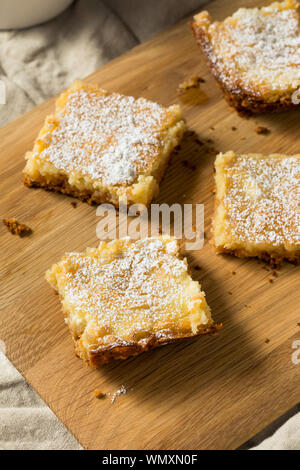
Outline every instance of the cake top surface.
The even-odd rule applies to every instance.
[[[232,88],[237,85],[242,86],[246,91],[254,93],[259,92],[263,94],[269,91],[289,91],[298,89],[300,85],[300,25],[299,4],[294,0],[287,0],[281,3],[277,2],[262,8],[241,8],[223,22],[215,22],[211,24],[207,23],[206,28],[213,46],[213,60],[220,73],[222,81]],[[201,23],[201,13],[198,17]]]
[[[130,184],[136,180],[137,176],[151,170],[153,163],[160,156],[167,128],[178,122],[180,113],[177,106],[166,108],[143,98],[136,99],[132,97],[108,92],[97,87],[85,84],[81,82],[76,82],[73,86],[60,96],[57,103],[55,115],[48,118],[38,140],[37,146],[42,144],[42,149],[37,152],[37,147],[33,150],[39,158],[51,162],[57,169],[67,173],[75,172],[83,175],[87,175],[93,180],[99,180],[107,185]]]
[[[285,156],[275,155],[265,156],[253,154],[236,156],[232,153],[225,167],[225,187],[224,204],[226,215],[225,225],[235,239],[255,243],[268,243],[275,245],[295,246],[300,244],[300,218],[299,207],[300,185],[300,155],[292,156]],[[222,154],[218,158],[223,159]]]
[[[68,253],[55,268],[58,289],[63,298],[63,302],[69,312],[72,311],[74,317],[83,318],[85,324],[91,321],[93,325],[92,329],[96,337],[116,336],[125,340],[138,340],[152,333],[176,332],[178,330],[191,332],[195,325],[195,334],[198,324],[208,323],[209,312],[203,292],[201,292],[199,284],[191,279],[187,272],[187,261],[178,257],[178,242],[174,239],[162,236],[157,238],[150,238],[134,241],[126,238],[108,243],[101,242],[98,249],[90,249],[82,253]]]

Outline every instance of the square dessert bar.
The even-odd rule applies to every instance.
[[[179,144],[185,129],[180,107],[176,105],[166,108],[143,98],[135,99],[131,97],[109,92],[97,87],[77,81],[57,99],[55,113],[47,117],[44,126],[34,144],[33,151],[26,154],[27,163],[24,171],[25,175],[24,182],[28,187],[40,187],[74,196],[91,203],[110,202],[118,206],[119,199],[127,199],[129,204],[137,203],[148,204],[157,193],[159,183],[163,175],[172,151]]]
[[[200,46],[209,64],[211,70],[224,92],[229,104],[235,107],[241,113],[275,112],[291,108],[300,108],[298,101],[293,100],[293,95],[300,87],[300,26],[299,3],[294,0],[286,0],[282,3],[276,2],[266,7],[249,9],[241,8],[222,22],[213,22],[208,12],[204,11],[194,17],[194,21],[191,25],[197,42]]]
[[[224,154],[220,153],[215,160],[216,202],[213,224],[213,234],[215,249],[220,253],[230,253],[240,257],[257,257],[276,264],[285,259],[299,264],[300,258],[300,214],[299,210],[300,182],[300,155],[289,156],[276,154],[267,156],[257,154],[237,155],[232,151]]]
[[[96,367],[115,359],[123,359],[158,346],[187,338],[215,332],[219,326],[214,325],[205,297],[198,282],[192,280],[187,271],[187,260],[179,258],[179,247],[176,239],[165,236],[134,241],[128,238],[100,243],[98,248],[89,248],[83,253],[68,253],[46,273],[46,278],[53,288],[57,290],[60,296],[64,313],[74,341],[76,352],[87,364]]]

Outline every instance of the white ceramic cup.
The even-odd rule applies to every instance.
[[[38,24],[42,23],[51,19],[58,15],[62,12],[71,4],[73,0],[47,0],[49,1],[41,0],[0,0],[0,30],[9,29],[16,29],[29,27]]]

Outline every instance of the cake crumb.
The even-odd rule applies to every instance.
[[[199,265],[195,265],[194,268],[194,270],[199,271],[201,270],[201,267]]]
[[[173,150],[173,154],[177,155],[180,151],[181,150],[181,146],[179,145],[177,145]]]
[[[255,132],[260,135],[266,135],[270,134],[271,130],[266,127],[262,126],[260,126],[256,128]]]
[[[266,344],[270,343],[270,339],[268,338],[266,338],[265,341]]]
[[[231,131],[236,131],[238,129],[234,126],[233,125],[231,129],[233,130]]]
[[[271,268],[267,265],[263,265],[262,268],[263,269],[267,271],[271,271]]]
[[[6,218],[2,220],[4,224],[7,228],[10,233],[14,235],[18,235],[22,237],[26,236],[32,233],[32,229],[23,223],[19,222],[16,218]]]
[[[267,279],[268,282],[273,283],[278,276],[278,273],[274,270],[272,270],[271,274]]]
[[[232,295],[232,292],[230,291],[226,292],[230,295]]]
[[[269,263],[270,267],[273,269],[278,269],[276,270],[280,269],[281,265],[281,261],[280,261],[275,258],[270,258]]]
[[[194,171],[196,170],[196,166],[192,164],[187,160],[184,160],[181,162],[184,167],[190,169]]]
[[[300,327],[300,322],[299,323],[298,321],[297,326]]]
[[[183,82],[179,84],[177,90],[178,94],[181,94],[188,90],[192,88],[199,88],[201,83],[204,83],[205,81],[203,78],[196,75],[191,75],[188,79]]]
[[[77,202],[73,201],[72,200],[71,204],[73,208],[76,208],[78,204]]]
[[[124,385],[122,385],[120,389],[119,389],[115,392],[113,394],[111,399],[111,403],[114,404],[114,401],[115,403],[117,397],[121,395],[125,395],[128,391]]]
[[[220,152],[214,147],[210,147],[207,149],[208,153],[213,154],[217,154]]]
[[[185,133],[186,136],[189,137],[193,137],[197,136],[196,132],[192,130],[187,130]]]
[[[232,275],[236,275],[236,271],[232,270],[230,271]]]
[[[94,397],[98,398],[99,399],[103,398],[107,395],[99,389],[95,389],[93,392]]]

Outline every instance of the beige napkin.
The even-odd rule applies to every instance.
[[[81,449],[81,447],[75,439],[38,396],[28,385],[23,378],[7,359],[4,354],[0,352],[0,450],[17,449],[22,449],[26,450],[31,449]]]
[[[300,412],[291,418],[284,424],[270,437],[266,439],[259,445],[253,448],[252,450],[300,450]]]
[[[163,2],[159,0],[105,0],[81,0],[76,2],[59,17],[46,24],[26,30],[0,32],[0,78],[6,84],[7,105],[0,105],[0,127],[51,96],[55,95],[77,78],[83,78],[111,59],[121,54],[160,30],[166,28],[206,2],[203,0],[171,0]],[[31,388],[27,384],[2,353],[0,353],[0,449],[80,449],[78,443]],[[296,416],[290,425],[288,424],[274,436],[274,440],[267,441],[264,445],[300,448],[299,430],[300,426],[300,415]],[[0,342],[0,349],[4,350],[4,345]]]

